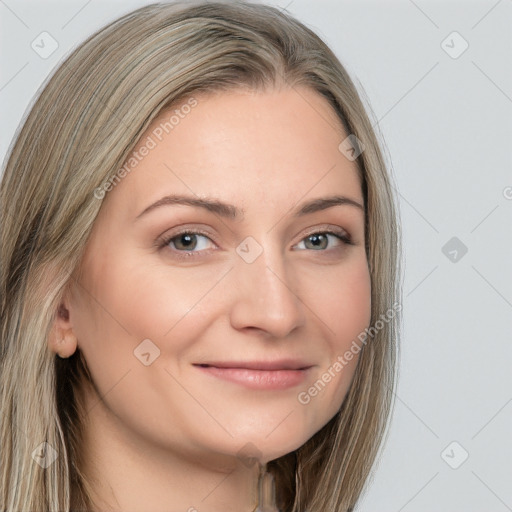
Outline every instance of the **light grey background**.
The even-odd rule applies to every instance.
[[[512,351],[512,158],[512,1],[436,2],[423,0],[379,1],[335,1],[275,0],[268,2],[286,8],[328,42],[359,86],[383,144],[399,193],[404,242],[405,258],[401,373],[390,434],[377,469],[358,510],[362,512],[501,512],[512,509],[512,379],[510,370]],[[150,2],[139,0],[122,1],[77,0],[63,2],[0,0],[1,32],[0,123],[2,158],[31,99],[48,73],[73,46],[111,19]],[[44,60],[30,46],[43,30],[49,33],[60,45],[53,54]],[[453,236],[459,240],[442,251]],[[466,41],[468,49],[457,56]],[[470,455],[461,465],[465,451]],[[462,256],[461,244],[468,248]]]

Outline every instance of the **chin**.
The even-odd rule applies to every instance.
[[[262,464],[281,457],[301,447],[313,434],[302,432],[291,432],[288,430],[281,433],[274,432],[269,435],[269,432],[261,433],[259,432],[252,435],[241,436],[236,438],[235,449],[233,454],[244,462],[251,462],[255,457]]]

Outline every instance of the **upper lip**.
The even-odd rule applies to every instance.
[[[205,366],[210,366],[220,368],[238,368],[260,370],[300,370],[309,368],[314,365],[300,360],[290,359],[281,359],[283,360],[263,361],[216,361],[197,363],[194,365]]]

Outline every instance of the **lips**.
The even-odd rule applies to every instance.
[[[281,390],[296,386],[302,383],[305,379],[309,369],[314,366],[303,361],[293,360],[277,360],[275,361],[248,361],[242,362],[238,361],[199,363],[193,365],[203,372],[212,377],[240,385],[251,389],[268,390]]]

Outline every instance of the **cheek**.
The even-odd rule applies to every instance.
[[[371,283],[370,276],[366,261],[361,259],[356,261],[352,264],[340,268],[338,272],[334,272],[319,282],[325,281],[325,286],[321,287],[315,286],[317,293],[311,293],[313,309],[328,327],[330,344],[339,352],[344,350],[369,324],[371,317]]]
[[[349,275],[347,275],[342,286],[342,290],[338,294],[338,301],[333,301],[332,308],[332,317],[334,321],[333,329],[336,333],[332,347],[334,351],[331,361],[342,361],[341,380],[340,388],[338,392],[341,396],[340,403],[353,377],[359,357],[360,350],[363,346],[361,334],[368,328],[371,320],[371,281],[369,271],[365,260],[364,264],[357,265]]]
[[[123,296],[127,298],[119,305],[121,315],[133,334],[139,337],[155,338],[165,344],[169,350],[168,340],[172,338],[172,351],[176,356],[188,343],[186,338],[193,339],[194,334],[198,334],[203,323],[208,320],[205,315],[204,306],[208,301],[208,296],[216,293],[215,287],[220,275],[210,270],[206,271],[198,267],[193,268],[173,269],[161,265],[157,265],[144,268],[139,264],[130,268],[130,278],[119,284],[120,290],[124,289]],[[186,328],[186,335],[179,333]]]
[[[133,352],[143,340],[150,339],[160,349],[162,357],[159,363],[170,356],[177,363],[192,341],[199,336],[204,324],[209,321],[208,315],[204,308],[208,302],[208,294],[214,290],[220,274],[195,267],[175,271],[160,265],[143,265],[140,260],[135,260],[126,255],[119,259],[124,263],[104,265],[90,274],[90,286],[93,291],[95,300],[83,308],[89,312],[84,320],[84,341],[92,363],[99,357],[103,358],[107,355],[124,365],[132,365],[135,360]],[[103,341],[100,347],[96,341],[100,336]]]
[[[366,260],[361,260],[340,268],[338,273],[333,273],[320,294],[318,287],[316,295],[312,295],[315,311],[322,320],[324,336],[326,358],[322,367],[315,376],[310,388],[304,390],[307,400],[300,403],[311,403],[307,407],[311,413],[322,419],[322,424],[333,416],[339,409],[345,397],[353,378],[362,346],[360,334],[369,326],[371,318],[371,282]]]

